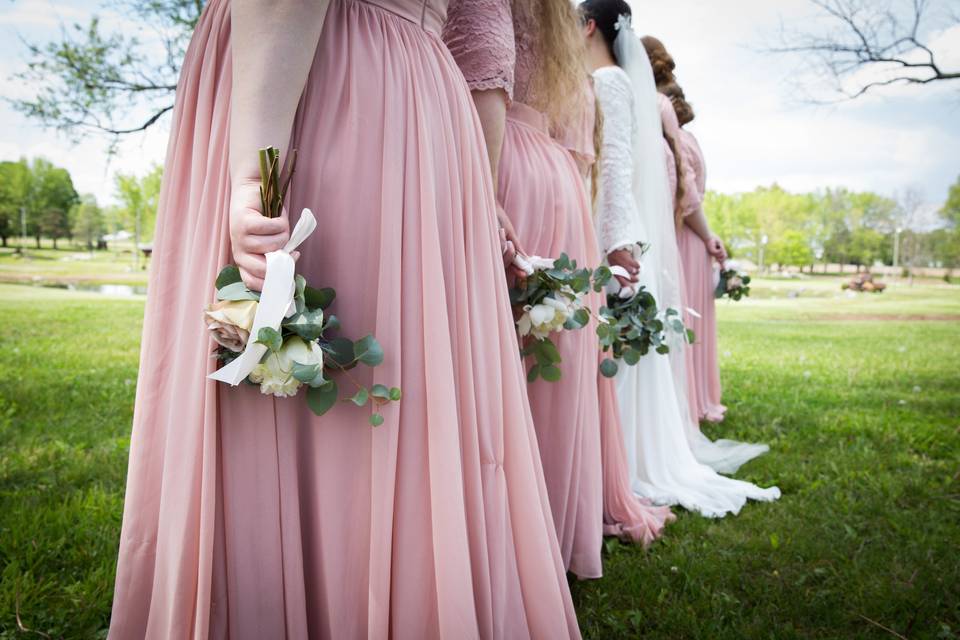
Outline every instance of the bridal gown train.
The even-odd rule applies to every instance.
[[[248,385],[230,388],[205,379],[216,365],[200,316],[220,267],[229,261],[228,131],[231,88],[230,1],[211,0],[205,8],[183,65],[166,164],[147,307],[110,637],[115,639],[450,638],[563,638],[580,637],[542,475],[497,239],[493,186],[480,126],[466,84],[439,35],[447,4],[442,0],[332,0],[292,133],[291,147],[300,150],[289,210],[312,207],[320,226],[301,248],[298,270],[315,286],[333,286],[339,294],[331,310],[358,336],[373,332],[387,353],[382,367],[354,373],[362,380],[401,385],[404,399],[384,408],[385,424],[373,429],[366,423],[370,410],[343,403],[318,419],[302,398],[275,399]]]
[[[727,439],[710,440],[700,429],[699,420],[703,418],[713,421],[722,420],[726,408],[719,403],[720,392],[719,369],[716,355],[717,345],[715,305],[712,282],[712,261],[701,238],[683,223],[677,234],[681,273],[682,304],[687,310],[683,320],[696,334],[696,342],[684,350],[689,420],[685,421],[688,440],[697,460],[721,473],[734,474],[743,464],[769,451],[769,445],[743,442]],[[680,209],[682,219],[702,209],[705,193],[705,167],[699,147],[692,135],[682,129],[670,99],[658,92],[657,97],[663,131],[675,140],[684,170],[684,196],[673,205]],[[669,145],[664,145],[671,194],[677,193],[676,159]]]
[[[595,88],[604,116],[597,222],[599,226],[616,224],[652,246],[643,258],[639,284],[646,287],[662,306],[680,307],[679,270],[666,172],[662,152],[662,134],[652,72],[641,44],[627,41],[627,52],[619,51],[634,65],[630,77],[619,67],[603,67],[594,72]],[[636,366],[621,365],[616,380],[624,437],[633,491],[660,504],[675,504],[711,518],[738,513],[748,499],[771,501],[781,494],[776,487],[764,489],[749,483],[724,477],[696,459],[687,440],[686,430],[688,421],[682,353],[670,357],[652,353],[642,357]],[[643,83],[636,92],[630,78],[635,74]],[[635,38],[632,31],[618,35],[617,41],[624,46],[623,37]],[[675,339],[673,350],[684,348]]]

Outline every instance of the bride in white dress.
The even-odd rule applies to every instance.
[[[663,308],[681,308],[680,270],[663,148],[661,123],[652,70],[644,48],[630,27],[630,6],[622,0],[587,0],[580,5],[596,94],[603,114],[603,140],[600,156],[596,224],[601,247],[623,245],[625,239],[650,243],[650,250],[643,256],[638,285],[645,286]],[[670,357],[652,353],[642,357],[636,366],[620,366],[616,381],[632,487],[634,492],[659,504],[678,505],[710,518],[738,513],[747,500],[775,501],[781,495],[778,487],[765,488],[723,476],[696,459],[686,435],[692,421],[687,411],[683,343],[678,335],[672,344]]]

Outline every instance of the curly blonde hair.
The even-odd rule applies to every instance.
[[[540,67],[532,80],[532,106],[548,115],[552,127],[562,127],[570,123],[576,113],[585,71],[583,49],[583,41],[578,29],[579,23],[577,14],[570,0],[513,0],[514,10],[524,12],[532,18],[532,23],[537,26],[536,43]]]

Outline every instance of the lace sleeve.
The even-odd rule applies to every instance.
[[[516,60],[513,22],[510,0],[455,0],[450,3],[442,37],[462,72],[471,90],[486,90],[502,88],[512,101]]]
[[[632,105],[633,97],[629,79],[623,71],[616,67],[607,67],[594,72],[595,91],[603,117],[603,140],[600,153],[599,168],[600,175],[597,214],[595,223],[601,250],[604,254],[632,245],[644,239],[636,236],[634,221],[639,218],[633,189],[634,169],[632,134]]]

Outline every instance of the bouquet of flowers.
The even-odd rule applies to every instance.
[[[230,265],[222,269],[215,282],[216,301],[203,311],[207,327],[218,346],[214,354],[224,364],[209,377],[235,386],[243,381],[259,386],[262,394],[291,398],[305,385],[307,406],[318,416],[325,414],[340,397],[338,385],[332,374],[346,373],[360,363],[374,368],[384,360],[383,349],[371,334],[357,341],[328,335],[341,327],[335,315],[325,313],[337,297],[333,288],[311,288],[303,276],[295,274],[293,258],[289,255],[317,226],[310,209],[305,208],[284,249],[267,254],[267,271],[262,292],[255,292],[246,287],[236,266]],[[260,152],[262,210],[267,217],[279,217],[293,170],[292,162],[285,182],[280,185],[279,152],[271,147]],[[356,391],[347,400],[361,407],[371,401],[376,407],[401,398],[400,388],[376,384],[369,388],[351,379]],[[369,418],[370,425],[379,426],[385,419],[376,410]]]
[[[571,261],[565,253],[555,260],[535,257],[524,259],[530,275],[517,287],[510,290],[510,299],[515,311],[516,323],[519,334],[525,341],[520,355],[534,357],[535,363],[528,372],[528,381],[533,382],[539,377],[551,382],[559,380],[562,374],[558,365],[561,361],[560,355],[550,336],[553,332],[581,329],[589,323],[591,313],[583,305],[583,298],[590,288],[593,278],[592,270],[584,268],[578,269],[576,261]]]
[[[614,292],[607,295],[607,306],[600,309],[600,322],[596,328],[603,353],[612,352],[612,358],[606,358],[601,362],[600,371],[606,378],[615,376],[619,368],[617,361],[621,360],[632,367],[652,349],[661,355],[670,351],[668,331],[682,335],[689,343],[693,343],[695,338],[693,331],[685,327],[678,310],[671,308],[660,311],[653,295],[641,285],[632,297],[624,298]]]
[[[735,263],[728,261],[719,269],[719,277],[716,285],[714,294],[717,299],[727,296],[733,300],[738,301],[745,296],[749,296],[751,279],[749,275],[737,269]]]

